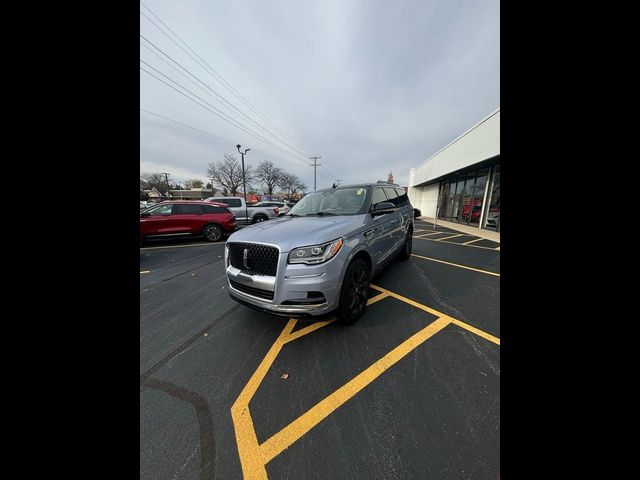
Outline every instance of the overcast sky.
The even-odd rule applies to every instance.
[[[206,179],[207,163],[222,159],[225,153],[236,154],[236,143],[251,149],[244,160],[253,167],[265,159],[300,177],[312,190],[313,172],[308,156],[322,156],[317,173],[318,188],[328,187],[337,178],[345,184],[385,179],[391,169],[397,183],[407,186],[410,168],[415,167],[500,106],[500,61],[499,0],[416,0],[412,1],[370,0],[305,1],[283,0],[144,0],[144,4],[188,45],[175,41],[194,56],[199,55],[214,71],[200,65],[140,13],[140,34],[184,68],[186,72],[141,38],[140,59],[203,99],[198,102],[291,153],[287,154],[222,119],[140,70],[140,107],[163,117],[140,111],[140,173],[169,172],[173,181],[194,178]],[[170,32],[141,4],[139,9],[171,36]],[[141,62],[142,67],[179,90],[178,86]],[[257,115],[237,94],[262,114]]]

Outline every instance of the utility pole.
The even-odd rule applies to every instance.
[[[166,193],[168,199],[169,197],[169,188],[170,190],[168,179],[168,175],[170,175],[170,173],[162,172],[161,174],[165,175],[165,181],[167,188]]]
[[[243,186],[245,205],[245,213],[246,223],[249,224],[248,209],[247,210],[246,197],[246,189],[245,172],[244,157],[247,152],[251,150],[252,149],[247,149],[243,152],[240,150],[241,146],[239,143],[238,145],[236,145],[238,152],[241,154],[242,158],[242,172]]]
[[[321,164],[317,164],[317,160],[321,158],[321,156],[311,156],[310,159],[314,161],[314,163],[309,165],[314,167],[314,192],[316,189],[316,170],[317,166],[321,166]]]

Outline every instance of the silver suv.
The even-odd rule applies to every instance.
[[[408,259],[412,250],[413,209],[403,188],[385,181],[371,184],[352,185],[316,191],[307,195],[284,216],[274,220],[247,227],[231,235],[226,242],[225,261],[229,295],[239,303],[258,310],[291,317],[314,316],[336,310],[340,320],[345,323],[353,323],[363,314],[366,306],[370,278],[399,253],[402,259]]]

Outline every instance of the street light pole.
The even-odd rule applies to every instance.
[[[251,150],[252,149],[247,149],[243,152],[240,150],[241,146],[240,144],[236,145],[236,146],[242,158],[242,172],[243,186],[245,205],[245,213],[246,223],[249,224],[248,210],[247,203],[246,190],[245,169],[244,160],[244,156],[247,152]]]

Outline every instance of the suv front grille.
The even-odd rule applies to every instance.
[[[251,275],[256,275],[275,276],[276,274],[279,255],[279,250],[275,247],[260,244],[244,243],[227,243],[229,250],[229,261],[232,266],[239,269],[244,273]],[[245,262],[245,249],[246,251],[246,265]]]
[[[237,290],[257,297],[269,300],[273,300],[274,296],[274,292],[248,286],[229,279],[231,286]]]

